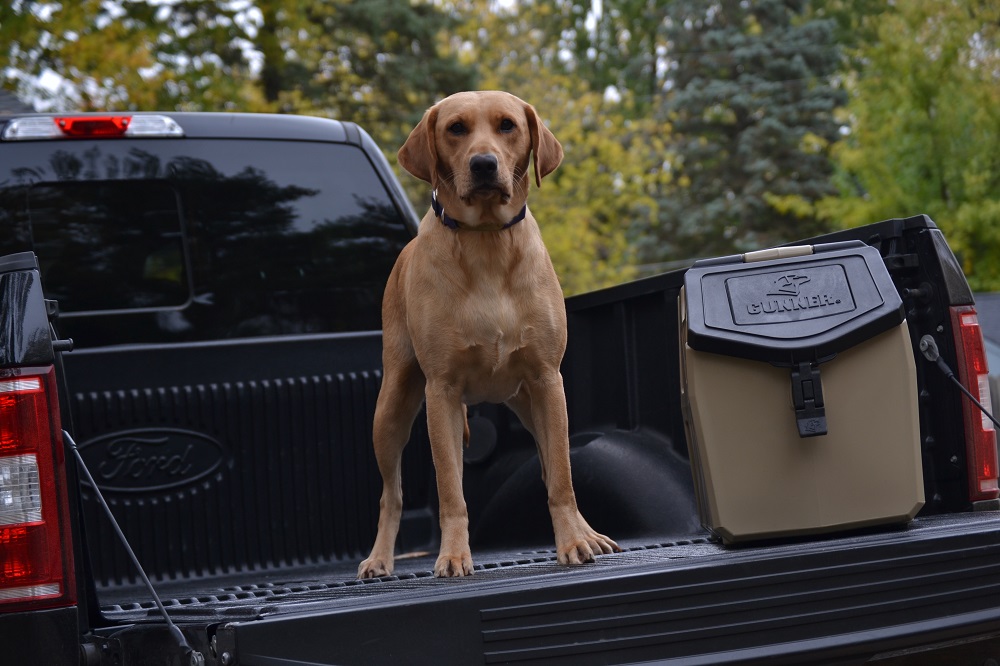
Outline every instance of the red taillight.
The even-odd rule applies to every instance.
[[[974,502],[997,498],[1000,494],[998,487],[998,470],[996,434],[992,422],[970,401],[963,398],[963,408],[969,476],[970,501]],[[987,362],[982,334],[975,308],[971,306],[957,306],[950,308],[952,325],[955,337],[957,358],[957,375],[959,380],[980,403],[989,409],[991,404]]]
[[[82,116],[76,117],[68,116],[66,117],[53,117],[54,121],[64,135],[72,137],[90,137],[94,138],[120,136],[124,135],[131,121],[131,116]]]
[[[76,598],[69,527],[62,439],[58,429],[59,417],[55,391],[54,368],[5,371],[0,375],[0,612],[74,605]]]

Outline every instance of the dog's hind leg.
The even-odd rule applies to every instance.
[[[383,482],[377,535],[370,556],[359,565],[358,578],[373,578],[391,574],[394,566],[394,549],[402,512],[401,456],[410,435],[412,425],[423,401],[425,379],[415,359],[394,368],[386,367],[376,406],[373,428],[374,451]]]

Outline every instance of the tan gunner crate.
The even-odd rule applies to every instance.
[[[911,520],[924,503],[914,360],[902,304],[877,250],[857,241],[779,249],[698,262],[687,272],[679,300],[682,403],[700,516],[704,526],[727,542],[817,533]]]

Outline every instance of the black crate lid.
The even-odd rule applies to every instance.
[[[878,251],[858,240],[812,246],[812,253],[793,256],[799,252],[809,252],[809,246],[796,249],[782,248],[770,251],[704,260],[695,263],[685,275],[688,327],[688,343],[692,349],[781,364],[812,360],[822,360],[900,324],[905,318],[904,307]]]
[[[36,256],[33,252],[28,251],[7,255],[0,257],[0,273],[20,271],[37,269],[38,267]]]

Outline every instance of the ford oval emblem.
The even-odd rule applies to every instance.
[[[192,484],[212,474],[220,468],[226,455],[222,444],[210,436],[190,430],[170,428],[144,428],[110,433],[87,441],[79,447],[88,468],[102,490],[125,492],[141,492],[158,491]]]

